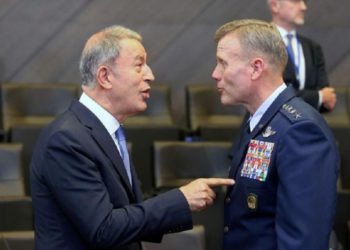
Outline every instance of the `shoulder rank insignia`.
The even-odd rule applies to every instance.
[[[270,126],[268,126],[264,132],[262,134],[263,137],[266,138],[275,134],[277,132],[271,129],[273,128]]]
[[[288,104],[285,104],[282,106],[283,110],[284,110],[290,114],[296,119],[302,118],[301,117],[301,113],[297,111],[294,107]]]

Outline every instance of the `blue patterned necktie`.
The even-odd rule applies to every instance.
[[[292,45],[293,34],[288,33],[286,36],[287,38],[287,48],[288,52],[292,58],[293,62],[295,57],[294,55],[295,55]]]
[[[287,48],[288,54],[292,63],[294,67],[294,70],[297,78],[297,82],[293,83],[293,86],[297,89],[299,89],[299,67],[296,63],[296,54],[293,49],[292,42],[292,38],[293,40],[294,35],[290,33],[289,33],[286,35],[287,39]]]
[[[125,135],[122,126],[120,126],[116,132],[116,137],[118,141],[120,148],[120,153],[123,160],[126,171],[131,185],[132,183],[132,182],[130,166],[129,156],[126,143]]]

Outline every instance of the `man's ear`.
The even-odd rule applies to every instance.
[[[261,58],[255,58],[251,61],[250,66],[251,64],[251,79],[254,80],[258,79],[261,75],[263,71],[265,68],[265,63],[263,59]]]
[[[106,89],[110,89],[112,86],[110,79],[112,77],[107,66],[102,65],[98,67],[96,74],[97,83],[99,84],[101,88]]]

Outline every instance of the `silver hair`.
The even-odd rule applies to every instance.
[[[106,28],[96,33],[90,37],[86,43],[81,55],[79,66],[80,72],[82,79],[82,84],[90,87],[91,88],[95,86],[96,82],[96,72],[99,66],[104,64],[111,65],[113,64],[115,60],[119,55],[121,49],[120,44],[121,40],[126,39],[134,39],[141,42],[142,38],[140,34],[130,29],[126,28],[122,26],[115,25]]]

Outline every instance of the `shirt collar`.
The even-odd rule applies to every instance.
[[[287,43],[287,37],[286,39],[287,34],[292,34],[295,38],[296,36],[296,30],[289,31],[289,32],[285,29],[281,27],[276,25],[277,28],[280,33],[281,37],[282,37],[284,42]]]
[[[111,114],[100,105],[87,95],[83,92],[79,100],[80,104],[81,103],[89,109],[101,122],[107,130],[110,135],[113,135],[116,131],[119,128],[120,124]]]
[[[259,122],[266,111],[271,105],[282,91],[286,89],[287,87],[285,83],[283,83],[262,103],[256,111],[250,118],[249,124],[250,128],[250,131],[253,131],[256,126]]]

